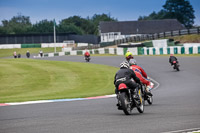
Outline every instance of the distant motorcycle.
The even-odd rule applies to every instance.
[[[179,63],[177,61],[173,61],[172,64],[173,64],[173,68],[177,70],[178,71],[180,71],[179,67],[180,67]]]
[[[89,62],[90,61],[90,57],[88,56],[85,57],[86,62]]]
[[[118,86],[118,90],[119,92],[117,96],[119,101],[118,100],[119,105],[122,109],[123,111],[126,115],[130,115],[132,112],[133,108],[135,108],[136,107],[139,113],[143,113],[144,111],[144,98],[143,98],[141,89],[140,87],[137,93],[136,88],[134,92],[132,89],[128,88],[126,84],[122,83]],[[139,99],[137,96],[139,95]],[[137,94],[138,92],[138,95]]]

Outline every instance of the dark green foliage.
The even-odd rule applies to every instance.
[[[49,33],[53,32],[53,28],[54,22],[53,21],[43,20],[41,21],[40,21],[37,23],[32,25],[32,28],[28,31],[31,33]]]
[[[57,29],[57,32],[60,33],[71,33],[81,35],[85,34],[84,33],[84,31],[79,27],[73,24],[60,24]]]
[[[74,32],[78,34],[92,34],[93,25],[92,24],[90,21],[90,20],[85,19],[78,16],[72,16],[74,17],[70,17],[61,21],[60,26],[59,32],[68,32],[66,31],[71,32],[69,31]]]
[[[163,4],[163,7],[167,13],[166,16],[166,18],[175,18],[180,22],[186,26],[184,27],[191,28],[194,23],[194,18],[195,18],[194,14],[194,10],[192,6],[190,5],[189,1],[185,0],[167,0],[165,4],[164,6]]]
[[[110,15],[104,14],[98,15],[100,14],[96,14],[92,16],[94,17],[91,18],[92,23],[93,23],[95,28],[94,33],[96,35],[98,35],[99,31],[98,30],[98,26],[100,21],[117,21],[117,19],[111,18]]]
[[[148,16],[141,16],[137,19],[140,20],[147,20],[164,19],[176,19],[181,23],[187,28],[191,28],[193,26],[195,17],[194,14],[194,10],[189,1],[187,0],[166,0],[166,2],[163,6],[164,9],[160,10],[157,14],[155,11],[153,12]]]
[[[79,16],[74,16],[61,20],[59,24],[56,25],[56,32],[59,33],[71,33],[79,35],[83,35],[88,34],[98,35],[99,34],[98,27],[100,21],[118,21],[115,19],[110,17],[110,15],[105,14],[101,14],[99,15],[95,14],[90,20],[89,16],[88,18],[82,18]],[[37,33],[53,33],[54,31],[53,25],[54,27],[54,21],[52,20],[49,21],[45,19],[40,21],[35,24],[31,24],[30,19],[30,18],[26,16],[22,16],[20,13],[19,15],[15,16],[10,20],[3,20],[2,22],[2,26],[0,26],[0,34],[18,34]]]
[[[10,20],[3,20],[2,22],[2,26],[0,26],[0,34],[20,34],[27,33],[29,29],[30,29],[32,25],[30,21],[30,18],[26,16],[22,16],[21,14],[17,14],[19,15],[15,16]]]

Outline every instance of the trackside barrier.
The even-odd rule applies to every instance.
[[[0,45],[0,49],[10,49],[17,48],[21,48],[21,44],[10,44],[8,45]]]
[[[143,49],[144,51],[144,55],[156,55],[171,54],[200,54],[200,46],[191,46],[193,47],[184,46],[186,47],[182,46],[178,46],[174,47],[169,47],[157,48],[159,47],[153,48],[155,47],[148,48],[144,47]]]
[[[125,55],[126,52],[129,51],[133,53],[133,55],[159,55],[176,54],[200,54],[200,46],[194,46],[190,47],[186,46],[177,46],[175,47],[161,47],[163,48],[158,47],[154,47],[132,48],[102,48],[89,50],[90,54],[112,54],[121,55]],[[61,56],[66,55],[82,55],[84,54],[86,50],[76,50],[74,51],[66,51],[55,53],[45,53],[44,56],[45,57]]]
[[[142,47],[120,48],[102,48],[89,50],[90,53],[93,54],[112,54],[121,55],[125,55],[126,52],[129,51],[133,53],[133,55],[157,55],[176,54],[200,54],[200,44],[198,45],[189,45],[179,46],[161,47]],[[63,49],[63,51],[62,52],[52,53],[46,53],[45,52],[44,57],[50,57],[68,55],[83,55],[85,52],[85,50],[74,50],[74,51],[71,49]],[[7,45],[0,45],[0,49],[24,48],[37,47],[50,47],[50,45],[53,46],[53,44],[14,44],[11,44]],[[62,43],[58,43],[57,45],[58,47],[60,46],[64,44]]]

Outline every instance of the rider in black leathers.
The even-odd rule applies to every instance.
[[[122,83],[126,84],[127,86],[128,87],[134,90],[136,89],[137,92],[138,92],[138,85],[135,83],[139,83],[141,85],[140,79],[136,77],[136,75],[132,69],[129,69],[129,67],[130,67],[128,62],[126,61],[125,61],[121,63],[120,66],[120,70],[118,70],[118,71],[115,75],[114,81],[115,87],[116,87],[115,92],[117,95],[117,100],[118,98],[118,86]],[[122,108],[119,103],[117,105],[119,110],[122,109]],[[137,100],[139,100],[139,96],[138,93],[137,93],[137,97],[136,95]],[[135,82],[132,80],[133,78],[135,81]]]
[[[141,84],[140,80],[137,76],[136,78],[136,75],[132,69],[129,69],[129,67],[130,67],[128,62],[126,60],[124,63],[123,61],[120,65],[120,69],[115,75],[114,83],[116,88],[115,92],[116,92],[117,95],[118,93],[118,89],[117,89],[119,84],[124,83],[130,88],[133,89],[137,88],[137,84],[135,83],[137,83]],[[132,79],[134,79],[135,82],[134,83]]]
[[[173,61],[177,61],[178,64],[178,61],[176,57],[172,54],[170,54],[169,60],[169,64],[170,62],[172,66],[173,65]]]

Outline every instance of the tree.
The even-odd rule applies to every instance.
[[[35,24],[34,23],[31,29],[29,29],[29,33],[52,33],[53,31],[54,21],[52,20],[53,21],[49,21],[45,19],[46,20],[42,20]]]
[[[62,28],[64,24],[65,25],[68,25],[68,28],[70,25],[72,29],[72,25],[80,28],[79,30],[82,30],[82,34],[94,34],[94,27],[93,23],[90,23],[92,22],[88,19],[81,18],[80,16],[74,16],[70,17],[61,21],[60,25],[61,25]]]
[[[105,13],[101,14],[94,14],[92,18],[91,19],[91,20],[95,27],[95,32],[94,32],[97,36],[99,32],[98,30],[99,22],[102,21],[117,21],[117,19],[111,18],[110,15],[104,14]]]
[[[95,14],[92,18],[86,17],[88,18],[82,18],[79,16],[74,16],[61,20],[61,21],[56,27],[56,32],[59,33],[72,33],[81,35],[85,34],[89,34],[98,35],[99,33],[98,27],[100,21],[118,21],[115,19],[110,17],[110,15],[104,14]],[[1,26],[0,27],[0,34],[20,34],[25,33],[23,34],[30,33],[52,33],[53,31],[53,26],[54,22],[52,21],[48,21],[47,19],[40,21],[35,24],[32,25],[30,21],[29,17],[23,16],[20,14],[18,16],[14,16],[11,20],[4,20],[2,21],[3,25]]]
[[[10,19],[12,20],[3,20],[2,22],[2,26],[0,32],[3,32],[5,34],[20,34],[25,33],[27,32],[30,27],[31,29],[32,23],[31,25],[30,18],[27,16],[22,16],[21,14],[17,14],[19,15],[13,17],[13,18]]]
[[[166,5],[163,5],[164,10],[167,12],[166,16],[164,17],[169,18],[176,18],[180,23],[184,24],[185,27],[190,28],[191,28],[194,23],[195,16],[194,15],[194,10],[192,6],[190,5],[189,1],[185,0],[167,0],[165,4]]]
[[[139,16],[138,20],[151,20],[160,19],[164,19],[166,14],[167,14],[167,12],[163,10],[160,10],[157,14],[154,10],[149,16],[142,16],[144,17],[140,16]]]
[[[82,29],[78,27],[73,24],[61,24],[58,26],[58,30],[56,30],[60,33],[71,33],[81,35],[83,35],[84,31]]]
[[[194,15],[194,10],[192,6],[190,5],[189,1],[185,0],[167,0],[164,6],[162,7],[165,9],[160,10],[157,14],[155,11],[148,16],[139,16],[138,20],[145,20],[162,19],[176,19],[181,23],[187,28],[191,28],[194,23],[195,16]]]

